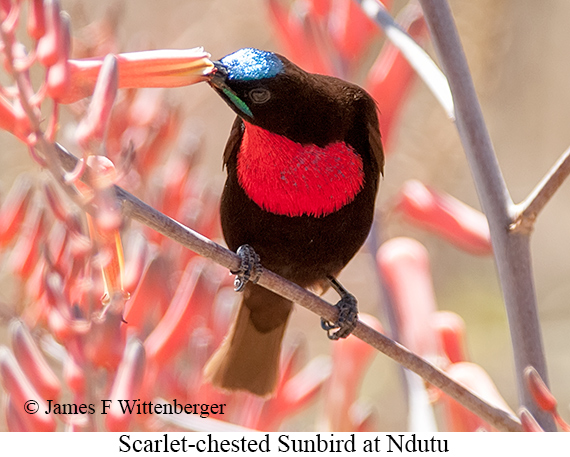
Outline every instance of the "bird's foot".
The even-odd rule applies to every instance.
[[[341,338],[345,338],[350,335],[356,326],[358,319],[357,299],[351,294],[333,277],[329,275],[328,279],[335,290],[340,296],[341,298],[335,305],[338,309],[338,318],[336,322],[332,323],[321,317],[321,327],[327,331],[328,338],[332,340],[337,340]],[[331,333],[333,329],[339,329],[335,332]]]
[[[231,273],[236,275],[234,282],[234,289],[237,293],[243,290],[247,282],[257,283],[262,272],[262,267],[259,256],[251,246],[244,244],[238,248],[236,254],[240,257],[241,261],[239,270],[235,271],[232,270]]]

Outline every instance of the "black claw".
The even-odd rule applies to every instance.
[[[240,257],[241,261],[239,270],[235,271],[231,271],[231,273],[236,275],[234,282],[234,289],[237,293],[243,290],[247,282],[251,281],[254,285],[257,283],[262,272],[262,268],[258,254],[254,250],[251,246],[244,244],[238,248],[236,254]]]
[[[335,306],[338,308],[338,317],[336,322],[332,323],[322,318],[321,319],[321,327],[327,331],[328,338],[332,340],[337,340],[341,338],[345,338],[350,335],[356,326],[358,319],[357,301],[353,295],[346,291],[338,281],[332,277],[328,277],[329,280],[332,286],[341,297]],[[339,329],[333,333],[330,332],[335,329]]]

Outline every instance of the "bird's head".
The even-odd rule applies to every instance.
[[[252,48],[244,48],[226,56],[214,63],[215,69],[209,83],[231,108],[244,120],[276,133],[285,134],[291,127],[292,122],[302,121],[299,111],[304,101],[302,95],[309,75],[285,58],[275,53]]]
[[[268,108],[267,107],[274,104],[275,100],[271,103],[271,99],[276,97],[272,90],[276,83],[276,78],[285,71],[283,62],[278,55],[271,52],[250,48],[244,48],[226,56],[214,63],[216,69],[209,83],[237,114],[248,121],[252,121]]]
[[[344,140],[355,119],[359,116],[361,101],[368,100],[364,108],[371,106],[374,113],[375,105],[371,98],[359,87],[336,78],[308,73],[279,54],[252,48],[244,48],[226,56],[214,63],[215,69],[210,78],[209,83],[224,100],[244,121],[258,126],[270,132],[284,136],[298,143],[325,146],[331,141]]]

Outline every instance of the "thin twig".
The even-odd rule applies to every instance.
[[[548,172],[527,197],[525,200],[516,206],[517,210],[514,217],[514,221],[511,227],[515,230],[531,231],[538,215],[559,188],[570,174],[570,148],[568,148],[551,168]]]
[[[359,320],[353,334],[405,367],[416,373],[428,382],[435,386],[498,429],[504,431],[521,431],[520,422],[510,414],[487,403],[479,397],[447,376],[444,372],[413,353],[401,345],[363,323]],[[138,221],[199,254],[210,259],[231,270],[237,270],[240,264],[240,258],[234,253],[163,214],[145,203],[120,187],[115,186],[116,194],[121,202],[123,215]],[[304,307],[329,321],[336,321],[337,309],[316,295],[268,270],[264,269],[258,283],[264,287]],[[61,162],[66,169],[72,169],[78,159],[56,143]]]
[[[456,124],[471,170],[482,207],[488,220],[495,259],[506,307],[514,354],[519,402],[533,414],[545,430],[557,430],[551,417],[537,406],[526,386],[523,373],[527,366],[534,366],[546,382],[547,372],[538,315],[530,248],[530,234],[513,232],[510,228],[516,208],[507,190],[484,120],[468,66],[449,5],[446,0],[420,0],[437,54],[447,77],[455,105]]]

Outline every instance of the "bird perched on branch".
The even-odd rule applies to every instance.
[[[375,199],[384,161],[375,102],[364,90],[355,85],[333,77],[307,73],[281,55],[247,47],[217,61],[209,84],[237,114],[224,152],[223,161],[228,173],[221,201],[221,221],[224,237],[230,249],[238,251],[243,263],[236,282],[244,295],[236,320],[224,342],[207,363],[204,376],[216,386],[229,390],[245,390],[261,396],[271,395],[277,383],[281,345],[292,302],[254,283],[260,271],[259,259],[264,267],[302,286],[323,291],[332,285],[340,294],[338,323],[321,322],[332,339],[348,336],[357,322],[356,300],[334,279],[365,241],[373,219]]]

